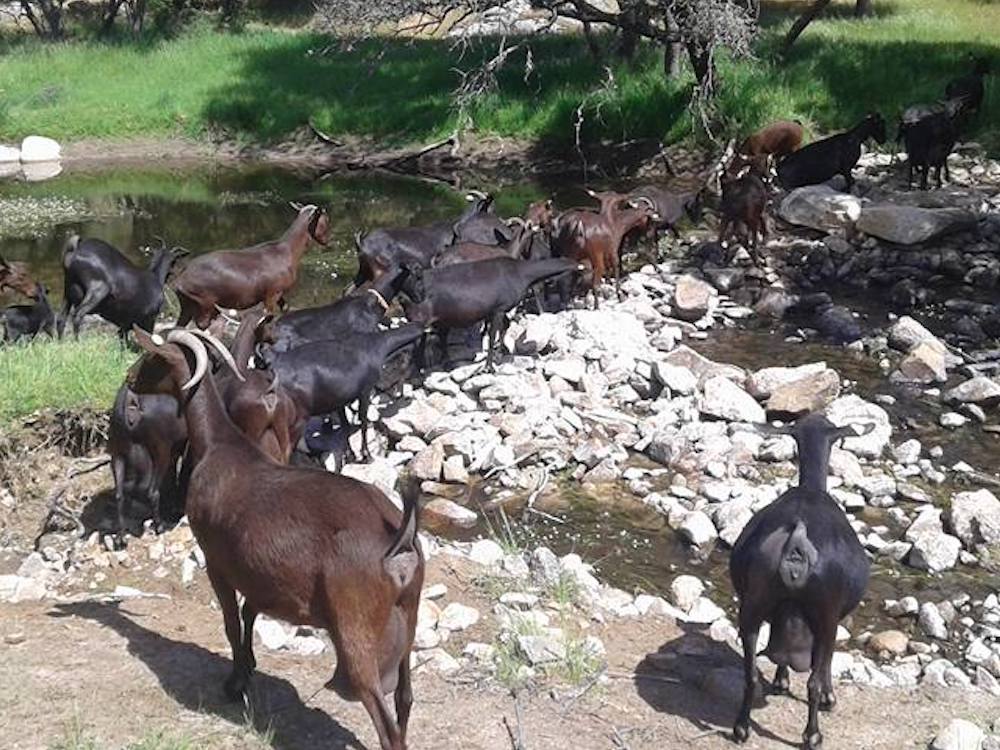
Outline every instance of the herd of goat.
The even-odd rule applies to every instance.
[[[3,311],[7,341],[62,330],[68,320],[77,334],[85,315],[97,314],[117,327],[124,343],[130,331],[144,353],[130,370],[112,408],[108,443],[118,514],[117,547],[126,544],[126,517],[134,497],[148,502],[156,531],[162,529],[161,495],[179,500],[205,556],[208,577],[220,604],[234,660],[224,691],[239,700],[254,670],[253,625],[258,613],[329,630],[338,658],[329,688],[366,706],[385,750],[403,750],[413,696],[409,664],[425,567],[417,532],[416,493],[406,491],[401,511],[375,486],[292,460],[307,443],[310,420],[333,414],[349,434],[348,406],[357,403],[363,461],[371,458],[367,438],[369,400],[387,361],[410,348],[419,369],[446,363],[448,331],[486,325],[486,366],[492,369],[508,313],[522,303],[543,309],[566,302],[582,279],[598,306],[598,287],[609,273],[620,284],[622,247],[676,229],[683,217],[699,220],[707,189],[680,196],[653,184],[628,193],[589,192],[600,206],[556,211],[550,199],[531,204],[522,217],[498,218],[489,195],[472,192],[468,209],[456,220],[425,226],[376,230],[355,236],[359,269],[349,293],[329,305],[287,312],[285,296],[296,284],[300,261],[311,243],[329,243],[330,218],[320,206],[295,206],[298,215],[280,239],[248,248],[205,253],[173,273],[184,252],[161,245],[142,269],[100,239],[71,237],[63,254],[64,302],[58,317],[25,265],[0,260],[0,286],[34,299]],[[859,604],[868,583],[869,561],[846,517],[825,489],[830,451],[835,440],[864,433],[813,414],[782,430],[798,443],[800,483],[751,519],[731,551],[730,573],[740,601],[739,630],[744,647],[745,695],[733,732],[737,742],[750,737],[750,711],[760,683],[755,658],[758,629],[766,621],[772,628],[766,653],[778,667],[771,689],[787,691],[789,670],[810,671],[804,746],[815,749],[822,741],[816,712],[834,706],[831,664],[837,624]],[[759,241],[766,237],[772,158],[778,183],[787,190],[844,176],[849,189],[864,140],[886,141],[885,121],[874,113],[850,130],[804,146],[801,124],[778,121],[746,139],[719,178],[720,244],[739,234],[755,260]],[[986,65],[978,62],[972,74],[949,83],[942,105],[907,109],[898,132],[925,188],[929,168],[942,169],[963,122],[981,106]],[[170,276],[181,309],[177,325],[153,334]],[[407,322],[389,329],[382,325],[398,296]],[[229,346],[220,341],[225,322],[239,316]],[[438,337],[439,353],[431,358],[425,345],[431,333]],[[385,701],[394,692],[395,718]]]

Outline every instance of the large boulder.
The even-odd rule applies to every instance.
[[[804,226],[821,231],[830,231],[852,227],[862,214],[862,204],[859,198],[850,194],[837,191],[826,185],[818,185],[799,188],[789,193],[781,203],[778,212],[782,219],[792,224]]]
[[[836,372],[827,368],[803,378],[777,387],[772,393],[766,404],[767,413],[775,418],[784,419],[796,418],[807,413],[821,410],[840,395],[840,379]]]
[[[716,289],[706,282],[688,275],[683,275],[676,282],[673,304],[674,315],[679,319],[691,322],[699,320],[708,313],[717,294]]]
[[[867,234],[895,244],[911,245],[927,241],[948,233],[964,230],[976,225],[978,220],[976,214],[966,210],[950,208],[933,209],[885,204],[864,206],[856,225],[859,230]]]
[[[950,512],[950,522],[954,532],[968,548],[979,544],[994,545],[1000,543],[1000,501],[989,490],[982,490],[957,493],[952,500]]]
[[[946,357],[943,349],[935,346],[931,341],[925,341],[920,343],[902,359],[897,369],[890,377],[894,382],[925,384],[937,382],[942,383],[948,380]]]
[[[954,719],[935,737],[930,746],[930,750],[980,750],[985,737],[985,733],[974,724],[964,719]]]
[[[756,398],[766,400],[776,388],[807,378],[828,369],[825,362],[816,362],[794,367],[769,367],[758,370],[749,375],[746,385],[747,391]]]
[[[921,343],[929,342],[943,352],[947,349],[940,340],[923,325],[911,317],[907,316],[902,316],[891,326],[888,332],[888,342],[891,347],[903,352],[909,352]]]
[[[944,533],[929,530],[915,534],[913,540],[913,545],[909,553],[908,562],[912,567],[932,573],[938,573],[952,568],[957,564],[962,545],[958,538]]]
[[[17,148],[4,145],[0,145],[0,164],[12,164],[20,162],[21,157],[20,150]]]
[[[765,421],[765,412],[752,396],[726,377],[716,376],[707,380],[704,385],[704,391],[699,403],[700,412],[707,416],[733,422],[750,422],[757,423]]]
[[[685,368],[692,372],[701,383],[710,378],[721,376],[741,384],[746,380],[746,374],[744,370],[734,365],[718,363],[707,358],[686,346],[681,345],[663,357],[662,361],[669,365]]]
[[[981,406],[993,406],[1000,402],[1000,384],[985,376],[976,376],[943,393],[944,401],[962,403],[975,403]]]
[[[889,444],[892,431],[888,415],[884,409],[863,399],[857,395],[851,394],[837,399],[826,408],[826,415],[830,421],[839,426],[871,424],[875,425],[872,431],[863,436],[845,438],[842,442],[843,449],[865,458],[878,458]]]
[[[50,138],[39,136],[28,136],[21,143],[20,161],[26,164],[31,163],[57,161],[61,158],[61,148],[58,142]]]

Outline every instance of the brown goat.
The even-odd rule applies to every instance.
[[[487,245],[470,242],[461,242],[446,248],[442,254],[432,260],[432,267],[441,267],[458,264],[505,257],[517,259],[526,259],[529,255],[530,248],[536,233],[523,219],[516,217],[507,222],[512,226],[519,224],[520,226],[509,240],[503,239],[502,243],[497,245]]]
[[[205,329],[216,316],[219,306],[243,310],[263,301],[268,311],[275,312],[284,302],[284,294],[296,284],[300,261],[311,239],[324,246],[328,241],[329,219],[325,210],[312,205],[300,207],[297,218],[280,239],[239,250],[224,250],[207,253],[191,260],[171,284],[179,298],[181,306],[178,326],[184,326],[193,319],[199,328]]]
[[[27,265],[19,262],[9,262],[0,255],[0,293],[8,290],[20,293],[35,300],[37,284],[28,271]]]
[[[256,664],[253,654],[253,624],[259,612],[296,624],[327,628],[337,653],[336,670],[327,685],[346,700],[360,700],[373,720],[383,750],[404,750],[412,696],[410,658],[425,567],[417,534],[416,499],[408,495],[402,514],[375,486],[320,470],[279,465],[265,455],[237,429],[226,413],[208,365],[205,344],[190,331],[174,329],[163,338],[135,329],[136,341],[153,356],[130,373],[133,387],[141,391],[167,382],[183,407],[187,419],[193,468],[187,494],[187,512],[192,531],[205,554],[207,573],[223,613],[225,629],[234,657],[233,671],[223,685],[229,698],[242,699]],[[396,719],[392,717],[384,695],[395,692]],[[244,597],[241,613],[237,600],[237,591]],[[193,374],[185,352],[194,358]],[[223,360],[235,367],[227,352]]]
[[[622,211],[613,207],[621,203],[619,199],[609,197],[602,201],[602,210],[598,212],[572,209],[558,216],[557,225],[553,238],[553,255],[589,262],[592,270],[591,281],[591,290],[594,300],[594,309],[598,309],[598,298],[597,289],[609,269],[614,274],[616,290],[619,300],[622,296],[620,282],[621,271],[620,252],[623,239],[631,231],[645,228],[659,218],[648,199],[640,199]]]
[[[804,129],[801,123],[796,121],[780,120],[768,125],[747,137],[740,147],[738,153],[746,157],[751,157],[745,160],[754,166],[760,174],[767,174],[769,163],[769,158],[779,159],[798,150],[801,146],[804,136]]]
[[[744,240],[755,265],[760,265],[758,249],[759,241],[766,240],[768,232],[766,212],[768,195],[766,186],[753,167],[735,176],[727,174],[722,181],[722,191],[720,209],[719,244],[724,243],[730,236],[735,236],[738,228],[742,226],[744,233]]]

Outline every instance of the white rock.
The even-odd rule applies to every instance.
[[[931,602],[924,602],[920,608],[918,618],[918,626],[927,636],[944,641],[948,639],[948,631],[947,626],[937,606]]]
[[[488,539],[481,539],[472,543],[467,556],[472,561],[487,567],[492,567],[500,563],[504,558],[505,554],[503,548],[495,541]]]
[[[968,548],[981,544],[993,545],[1000,544],[1000,501],[989,490],[981,489],[977,491],[955,493],[952,499],[950,513],[950,523],[955,533]]]
[[[425,514],[435,517],[441,521],[462,528],[473,528],[478,522],[478,516],[476,512],[462,506],[446,498],[436,497],[424,504],[423,510]]]
[[[20,150],[17,148],[4,145],[0,145],[0,164],[7,164],[20,162],[21,157]]]
[[[918,534],[913,541],[913,546],[910,551],[908,559],[910,565],[916,568],[934,573],[941,572],[952,568],[956,565],[961,549],[961,541],[957,538],[943,533],[931,532]]]
[[[1000,385],[986,376],[976,376],[945,392],[942,397],[945,402],[974,403],[988,407],[1000,403]]]
[[[892,449],[893,457],[897,462],[906,466],[916,464],[920,457],[922,446],[919,440],[915,439],[910,439],[896,446]]]
[[[699,409],[702,414],[727,421],[760,423],[765,421],[765,413],[763,408],[755,401],[753,397],[726,377],[717,376],[707,379],[704,385],[704,393],[699,402]]]
[[[479,611],[472,607],[456,602],[452,602],[445,607],[440,616],[438,622],[438,628],[450,631],[462,631],[476,624],[480,620],[480,615]]]
[[[687,614],[685,618],[687,622],[698,624],[709,624],[721,618],[725,618],[725,612],[707,597],[700,597]]]
[[[930,746],[930,750],[980,750],[984,737],[984,732],[974,724],[964,719],[954,719],[935,737]]]
[[[655,361],[652,368],[654,378],[674,395],[690,395],[697,389],[698,377],[687,368],[660,361]]]
[[[696,546],[706,545],[714,541],[718,536],[715,526],[706,514],[700,511],[692,511],[685,516],[677,530],[678,534],[687,541]]]
[[[20,152],[20,159],[22,163],[27,163],[58,161],[61,157],[61,147],[55,140],[42,136],[28,136],[22,142]]]
[[[862,457],[871,458],[878,458],[889,444],[892,432],[888,415],[884,409],[863,399],[856,395],[852,394],[837,399],[827,407],[826,414],[829,420],[839,426],[874,424],[874,430],[863,436],[845,438],[842,442],[843,449]]]
[[[295,631],[291,626],[260,614],[254,622],[254,631],[260,639],[263,646],[270,650],[280,650],[290,641]]]
[[[961,209],[950,208],[934,209],[889,204],[865,205],[856,226],[859,230],[865,233],[896,244],[909,245],[923,242],[946,233],[975,225],[977,218],[975,214]]]
[[[411,655],[411,664],[414,669],[418,669],[425,666],[433,670],[442,674],[451,674],[461,669],[461,664],[442,648],[435,648],[426,651],[414,652]]]
[[[685,612],[689,611],[693,607],[704,592],[705,588],[701,580],[694,576],[688,575],[682,575],[675,578],[670,585],[670,593],[672,602],[678,607]]]
[[[862,215],[862,205],[860,199],[848,193],[839,192],[826,185],[816,185],[793,189],[782,201],[777,212],[783,219],[790,223],[822,231],[830,231],[852,227]]]
[[[774,390],[781,386],[799,381],[822,372],[828,369],[825,362],[817,362],[794,367],[769,367],[758,370],[750,374],[747,380],[747,391],[756,398],[766,400]]]

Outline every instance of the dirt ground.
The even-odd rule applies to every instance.
[[[225,702],[220,688],[230,664],[220,616],[203,572],[185,589],[175,575],[157,578],[144,569],[110,569],[96,591],[90,588],[95,573],[80,578],[79,591],[64,591],[61,600],[0,607],[0,747],[13,750],[78,746],[66,739],[84,737],[96,748],[121,748],[158,730],[168,737],[182,737],[198,748],[275,748],[286,750],[377,747],[377,739],[362,707],[344,702],[321,686],[332,674],[332,653],[309,657],[270,652],[257,644],[258,671],[253,684],[253,721],[239,705]],[[663,621],[617,621],[592,627],[608,648],[607,680],[576,686],[551,686],[513,696],[481,674],[461,671],[446,678],[425,668],[416,670],[414,707],[409,734],[409,748],[466,748],[539,750],[617,748],[732,748],[727,732],[737,708],[739,682],[709,694],[661,668],[660,651],[700,652],[685,646],[685,641],[699,638]],[[902,691],[841,686],[838,711],[821,719],[828,748],[922,748],[949,719],[962,716],[986,727],[1000,717],[1000,700],[975,691]],[[793,682],[794,697],[775,698],[755,713],[756,731],[747,748],[796,747],[805,719],[804,680]],[[462,601],[488,613],[491,604],[470,584],[471,573],[444,555],[430,561],[428,582],[448,585],[448,601]],[[494,620],[488,617],[445,645],[455,655],[469,640],[492,641]],[[98,591],[109,591],[122,582],[165,597],[109,601],[94,600]],[[691,656],[686,669],[697,671],[705,658],[738,666],[734,653]]]

